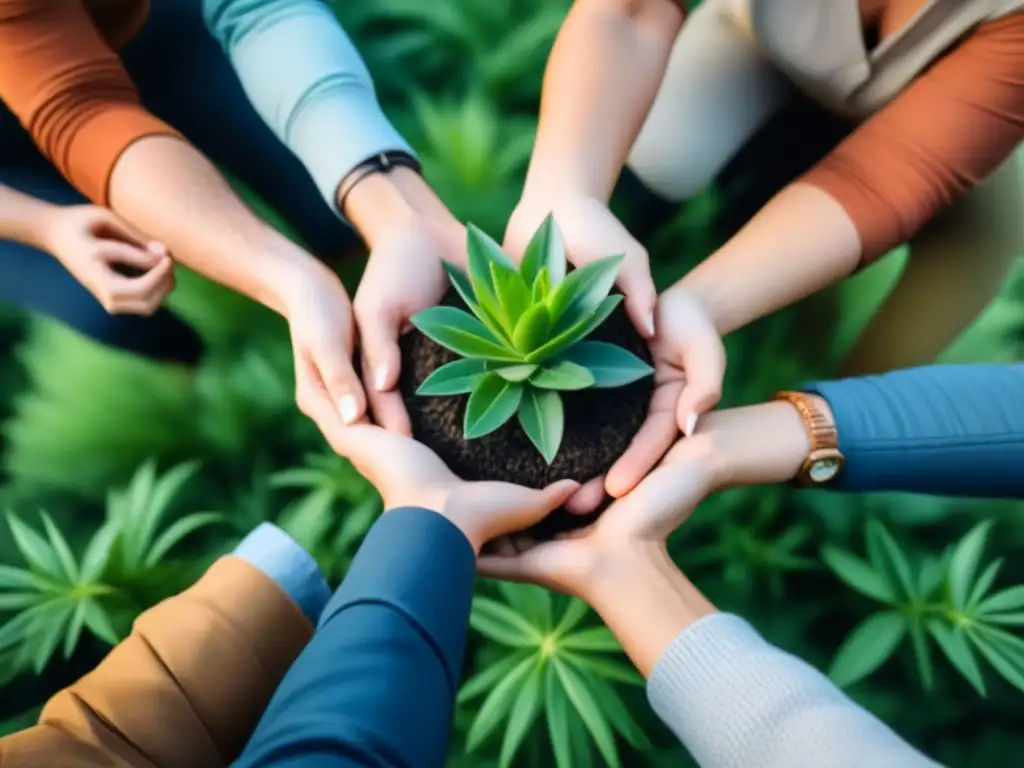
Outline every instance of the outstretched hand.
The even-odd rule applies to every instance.
[[[409,506],[423,507],[438,512],[462,531],[477,552],[487,543],[507,534],[529,528],[560,507],[580,486],[571,480],[557,482],[540,491],[502,482],[466,482],[457,477],[429,448],[413,439],[387,431],[379,426],[363,424],[347,428],[337,449],[377,488],[387,509]]]
[[[590,601],[599,576],[612,574],[619,563],[635,561],[636,553],[648,549],[663,549],[668,535],[680,525],[716,485],[716,469],[711,453],[698,453],[684,440],[678,442],[655,471],[647,477],[630,493],[610,506],[597,521],[587,528],[567,534],[552,541],[530,544],[518,554],[507,544],[503,544],[504,551],[481,556],[478,568],[482,574],[493,578],[537,584]]]

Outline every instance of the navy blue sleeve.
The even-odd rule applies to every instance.
[[[344,581],[322,613],[317,633],[282,681],[240,759],[234,764],[238,768],[328,768],[384,766],[391,768],[441,768],[446,757],[454,699],[462,663],[473,591],[475,556],[465,535],[440,515],[424,509],[404,508],[384,514],[369,532]]]
[[[971,365],[935,365],[892,372],[882,375],[815,383],[802,388],[825,397],[833,411],[846,467],[834,487],[852,491],[902,491],[945,496],[1024,498],[1024,365],[975,364]]]

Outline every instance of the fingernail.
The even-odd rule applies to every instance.
[[[685,419],[684,430],[684,435],[687,437],[691,437],[696,427],[698,416],[694,413],[688,413]]]
[[[653,337],[655,333],[654,311],[652,310],[647,318],[647,328],[649,335]]]
[[[374,379],[375,387],[379,393],[385,391],[388,378],[388,370],[387,365],[383,364],[378,366],[376,370]]]
[[[339,402],[339,409],[343,422],[348,425],[354,422],[358,416],[358,405],[354,396],[350,395],[344,395]]]

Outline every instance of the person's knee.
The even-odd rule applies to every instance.
[[[664,199],[674,202],[682,202],[696,196],[712,183],[720,171],[720,163],[707,153],[700,153],[698,140],[690,140],[677,132],[674,137],[663,139],[652,131],[642,133],[633,147],[628,160],[628,167],[646,187]]]

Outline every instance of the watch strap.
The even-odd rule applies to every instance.
[[[788,401],[796,408],[807,429],[811,444],[811,452],[838,449],[838,438],[835,421],[830,410],[827,406],[823,407],[823,399],[818,396],[807,393],[794,391],[784,391],[776,394],[774,399]]]

